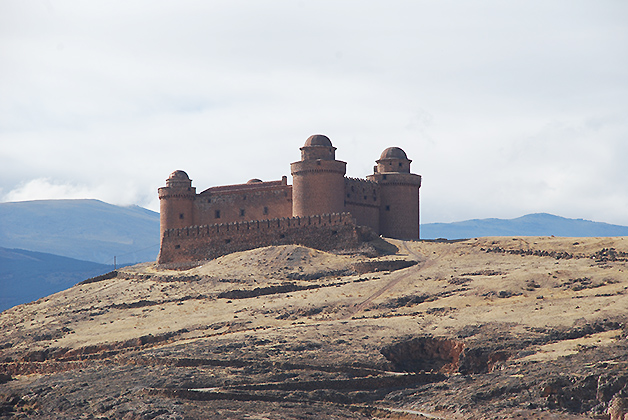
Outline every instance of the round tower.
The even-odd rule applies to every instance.
[[[346,171],[346,162],[335,160],[335,148],[328,137],[319,134],[310,136],[301,149],[301,161],[291,163],[291,173],[293,177],[292,196],[292,210],[293,216],[305,216],[330,213],[339,213],[344,211],[344,197],[345,183],[344,178]]]
[[[166,181],[166,186],[158,189],[160,204],[160,238],[166,229],[179,228],[194,225],[194,202],[196,195],[196,188],[191,186],[191,181],[186,172],[179,170],[172,172]]]
[[[377,182],[380,186],[380,208],[379,233],[383,236],[400,239],[416,239],[420,238],[419,227],[419,189],[421,185],[421,176],[410,172],[410,165],[412,161],[408,159],[406,154],[400,147],[390,147],[383,151],[374,169],[374,174],[367,176],[369,180]]]

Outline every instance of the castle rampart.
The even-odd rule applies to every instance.
[[[162,240],[162,246],[158,262],[162,264],[169,263],[186,263],[211,259],[234,252],[246,250],[269,245],[298,244],[322,250],[347,249],[355,248],[372,233],[359,227],[350,213],[342,213],[300,217],[273,219],[189,227],[165,230]]]
[[[243,184],[211,187],[197,195],[187,174],[180,170],[172,173],[166,182],[166,186],[159,188],[161,233],[161,249],[159,260],[160,264],[183,263],[209,259],[232,252],[270,245],[285,244],[300,244],[324,250],[357,247],[367,232],[403,239],[419,239],[419,192],[421,176],[410,173],[410,161],[403,150],[395,146],[384,150],[372,174],[365,179],[345,177],[346,163],[335,158],[336,149],[325,135],[309,136],[301,150],[301,160],[290,164],[294,185],[288,185],[286,175],[281,180],[264,182],[254,178]]]

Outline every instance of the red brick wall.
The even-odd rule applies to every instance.
[[[293,177],[292,200],[293,200],[292,215],[300,217],[319,214],[340,213],[344,211],[344,175],[346,171],[346,162],[330,160],[309,160],[295,162],[290,165]]]
[[[161,264],[176,264],[211,259],[234,252],[272,245],[298,244],[322,250],[357,248],[364,237],[352,216],[346,212],[341,214],[330,214],[300,218],[298,217],[201,226],[194,226],[178,229],[166,230],[162,239],[162,245],[158,261]]]
[[[230,189],[232,190],[208,189],[197,196],[195,202],[195,222],[190,225],[206,225],[220,223],[226,223],[287,217],[292,217],[292,187],[288,185],[264,185],[269,183],[259,183],[256,188]],[[220,217],[216,217],[218,210]]]
[[[383,236],[400,239],[419,239],[419,189],[421,182],[421,176],[409,173],[377,173],[369,176],[369,179],[374,179],[378,181],[380,186],[381,202],[379,216],[379,233]]]
[[[165,230],[188,226],[195,223],[194,206],[194,201],[196,194],[195,188],[192,187],[183,189],[166,187],[159,188],[160,210],[160,236]]]
[[[375,232],[379,232],[380,191],[380,187],[377,183],[357,178],[351,178],[345,177],[345,211],[351,213],[356,219],[357,225],[367,226],[373,229]]]

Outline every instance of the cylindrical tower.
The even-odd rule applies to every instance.
[[[335,160],[335,150],[329,138],[323,135],[311,135],[301,149],[301,160],[291,164],[291,173],[293,177],[292,196],[292,210],[293,216],[305,216],[330,213],[339,213],[345,211],[344,204],[345,185],[344,176],[346,172],[346,162]]]
[[[196,195],[196,188],[191,186],[191,181],[186,173],[180,169],[172,172],[166,181],[166,186],[158,189],[160,204],[160,238],[166,229],[179,228],[194,225],[194,202]]]
[[[400,239],[416,239],[420,238],[419,225],[419,189],[421,185],[421,176],[410,172],[410,161],[403,149],[396,147],[390,147],[383,151],[374,170],[374,174],[367,176],[369,180],[378,182],[380,186],[380,205],[379,233],[383,236]]]

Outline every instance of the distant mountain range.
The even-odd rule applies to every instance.
[[[85,279],[105,273],[113,269],[114,259],[118,266],[156,260],[159,250],[159,214],[137,206],[124,207],[112,205],[96,200],[41,200],[35,201],[0,203],[0,275],[0,311],[65,289]]]
[[[0,311],[65,289],[85,279],[105,273],[113,268],[114,255],[118,266],[156,260],[159,250],[159,214],[137,206],[125,207],[112,205],[96,200],[42,200],[38,201],[0,203]],[[515,219],[480,219],[449,223],[431,223],[421,225],[421,239],[457,239],[487,236],[553,236],[576,237],[607,236],[628,236],[628,227],[576,219],[569,219],[549,214],[529,214]]]
[[[628,227],[584,220],[565,218],[545,213],[535,213],[512,219],[499,219],[495,218],[470,220],[450,223],[434,223],[422,224],[420,233],[422,239],[435,239],[439,238],[454,239],[470,238],[488,236],[542,236],[575,237],[597,237],[628,236]]]
[[[159,214],[137,206],[124,207],[108,204],[101,201],[100,200],[47,200],[0,203],[0,247],[21,249],[47,253],[104,264],[113,264],[115,255],[118,264],[128,264],[156,260],[159,250]]]
[[[19,304],[32,301],[68,288],[83,280],[111,271],[114,267],[50,254],[14,249],[0,248],[0,311]]]

